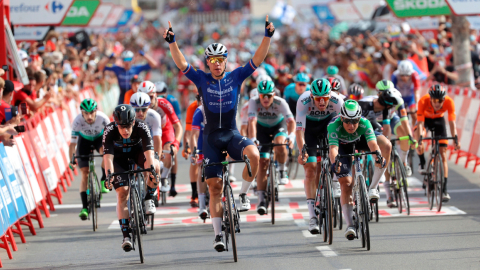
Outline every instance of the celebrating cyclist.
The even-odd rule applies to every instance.
[[[110,122],[109,118],[102,112],[97,110],[97,102],[92,99],[84,99],[80,105],[81,113],[74,120],[72,126],[72,132],[71,141],[69,147],[69,157],[73,156],[74,152],[78,155],[89,155],[92,146],[101,154],[103,153],[102,138],[105,126]],[[88,216],[87,190],[88,172],[89,174],[88,162],[88,158],[78,158],[77,161],[82,174],[80,188],[80,195],[82,203],[82,208],[79,216],[81,220],[86,220]],[[104,183],[106,177],[104,169],[104,164],[102,161],[102,172],[103,172],[101,180],[102,186],[102,193],[107,193],[108,189],[105,188]],[[69,162],[72,169],[76,166],[72,164],[73,160]]]
[[[135,111],[133,107],[125,104],[121,104],[116,107],[113,114],[114,122],[108,124],[103,135],[103,139],[105,171],[113,173],[120,173],[129,170],[129,159],[134,161],[137,165],[143,168],[149,168],[153,165],[157,174],[160,174],[160,162],[154,158],[154,145],[149,127],[145,122],[135,118]],[[127,203],[129,195],[128,175],[119,175],[114,178],[107,175],[109,187],[112,183],[117,195],[117,214],[122,232],[123,236],[122,248],[127,252],[132,250],[128,216],[129,218]],[[156,190],[157,179],[152,179],[153,175],[147,178],[147,191],[144,199],[144,203],[147,213],[155,213],[155,207],[152,198]]]
[[[321,167],[317,165],[317,146],[322,138],[327,138],[327,127],[329,123],[340,111],[343,104],[343,99],[338,95],[331,91],[331,85],[327,79],[317,79],[312,82],[311,87],[311,91],[308,91],[301,95],[297,102],[296,131],[297,144],[299,149],[303,149],[305,143],[307,146],[307,152],[305,156],[298,155],[298,163],[304,165],[305,173],[305,191],[310,218],[309,225],[309,230],[311,234],[317,234],[320,232],[319,223],[315,214],[314,207],[316,188],[318,185],[319,177],[316,169]],[[334,196],[339,196],[339,186],[337,181],[335,186]]]
[[[164,37],[169,44],[171,54],[178,68],[196,85],[204,105],[205,121],[203,148],[205,162],[221,162],[223,158],[222,151],[226,149],[230,157],[236,160],[241,160],[246,154],[251,160],[251,166],[252,176],[250,177],[245,166],[243,173],[243,180],[240,192],[240,211],[246,211],[250,209],[250,202],[246,195],[251,183],[256,176],[258,168],[259,158],[258,150],[248,138],[241,136],[237,129],[235,120],[240,92],[240,87],[245,79],[253,73],[266,57],[270,44],[270,40],[275,30],[273,23],[268,23],[268,14],[266,18],[265,36],[253,57],[247,64],[230,72],[226,72],[226,63],[228,55],[227,49],[223,44],[217,43],[210,44],[205,51],[205,59],[211,74],[193,68],[185,59],[175,41],[175,35],[169,21],[169,29],[165,30]],[[219,253],[225,250],[225,245],[222,240],[222,206],[221,201],[222,185],[222,166],[212,166],[205,169],[205,173],[210,194],[210,207],[215,236],[214,247]]]
[[[415,138],[417,138],[419,142],[419,147],[416,149],[420,159],[420,165],[419,169],[420,173],[425,173],[425,167],[424,146],[421,142],[425,132],[425,127],[429,130],[435,130],[435,136],[442,137],[447,137],[446,126],[444,115],[445,112],[448,112],[448,120],[451,134],[453,137],[457,137],[455,106],[453,99],[447,96],[447,92],[443,86],[439,84],[430,86],[428,94],[422,97],[418,103],[417,120],[417,125],[415,128]],[[444,181],[442,201],[447,202],[450,200],[450,196],[447,192],[448,166],[446,153],[448,140],[440,140],[439,143],[444,170]],[[460,145],[458,140],[455,140],[455,150],[460,150]]]
[[[341,114],[332,120],[328,126],[329,153],[330,161],[334,165],[338,154],[344,155],[353,153],[353,149],[368,151],[376,152],[376,160],[374,177],[375,179],[375,173],[378,180],[383,173],[376,170],[380,168],[385,168],[386,162],[380,153],[380,148],[377,143],[376,134],[372,127],[371,122],[362,117],[362,110],[359,104],[353,100],[346,100],[341,109]],[[345,233],[345,237],[349,240],[353,240],[356,236],[356,231],[353,220],[353,198],[352,193],[353,185],[351,169],[352,165],[352,159],[347,157],[339,159],[340,163],[338,168],[334,168],[341,186],[341,198],[342,210],[347,226]]]
[[[417,117],[415,113],[417,109],[417,104],[420,98],[420,92],[418,91],[420,86],[420,79],[418,73],[414,69],[412,63],[408,60],[404,60],[399,62],[397,69],[392,75],[392,82],[394,86],[401,94],[404,101],[405,107],[411,112],[412,122],[413,125],[417,122]]]
[[[148,94],[152,102],[151,101],[150,107],[158,112],[161,116],[162,128],[162,138],[163,150],[170,151],[170,145],[174,145],[173,151],[176,158],[178,152],[181,138],[183,133],[183,129],[179,120],[176,115],[172,106],[165,98],[157,98],[156,87],[151,81],[145,81],[140,84],[138,91]],[[177,193],[175,189],[176,175],[173,171],[171,174],[171,187],[169,187],[166,180],[172,169],[172,156],[168,153],[163,156],[164,171],[163,169],[162,172],[161,177],[164,184],[159,188],[164,192],[170,190],[169,195],[174,197]]]
[[[249,128],[248,128],[250,140],[254,142],[258,141],[259,145],[272,143],[272,141],[276,144],[283,144],[289,142],[289,147],[293,149],[293,143],[295,139],[295,121],[287,103],[281,98],[275,95],[275,87],[273,81],[264,81],[259,83],[257,87],[259,95],[260,96],[249,100],[248,122]],[[257,177],[257,192],[259,204],[257,208],[258,214],[262,215],[266,214],[265,192],[267,187],[267,171],[269,164],[270,154],[270,146],[260,146],[260,165]],[[286,146],[280,146],[274,148],[275,159],[278,163],[280,174],[280,179],[279,184],[284,185],[288,184],[288,178],[286,164],[288,152]]]

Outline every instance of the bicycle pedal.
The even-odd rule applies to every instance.
[[[378,201],[378,199],[374,198],[370,199],[370,202],[373,203],[377,203]]]

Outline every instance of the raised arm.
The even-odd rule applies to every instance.
[[[254,65],[258,67],[264,60],[268,52],[270,44],[271,37],[273,36],[275,29],[273,23],[269,23],[268,20],[268,16],[267,14],[266,19],[265,36],[262,41],[260,45],[254,55],[252,59]]]
[[[180,70],[183,71],[188,67],[188,64],[185,58],[178,47],[178,46],[175,40],[175,35],[172,28],[171,22],[169,20],[169,29],[165,29],[164,33],[163,34],[164,39],[168,42],[172,57],[175,63]]]

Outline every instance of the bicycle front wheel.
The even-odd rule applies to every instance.
[[[398,162],[399,168],[397,173],[398,181],[399,189],[400,201],[402,201],[403,207],[406,211],[408,216],[409,214],[410,216],[410,209],[408,193],[408,187],[407,176],[405,167],[398,156],[396,156],[397,164]]]
[[[235,226],[235,221],[234,216],[236,211],[235,207],[235,203],[232,190],[230,185],[225,186],[225,195],[227,199],[227,212],[226,210],[227,215],[226,219],[228,222],[228,228],[226,228],[226,229],[230,235],[232,245],[233,255],[234,261],[237,262],[237,249],[236,245]]]
[[[437,212],[440,212],[442,207],[443,186],[444,182],[444,172],[443,161],[441,155],[436,155],[435,159],[434,160],[434,189]]]
[[[137,241],[135,241],[138,246],[139,254],[141,263],[144,263],[144,258],[142,242],[141,224],[141,219],[140,215],[143,215],[143,213],[140,213],[140,202],[137,191],[134,187],[131,187],[131,207],[133,211],[131,211],[133,215],[133,219],[131,216],[132,229],[132,233],[136,239],[135,240]]]
[[[364,242],[367,249],[368,250],[370,250],[370,234],[369,229],[368,206],[368,201],[369,203],[368,195],[366,189],[365,180],[364,178],[361,174],[359,177],[359,181],[360,197],[358,201],[360,202],[359,209],[359,216],[362,233],[361,234],[364,239],[361,241]]]
[[[342,230],[343,224],[342,206],[341,205],[340,198],[336,198],[335,200],[335,204],[337,205],[336,209],[337,208],[336,214],[337,218],[338,222],[337,220],[339,230]]]
[[[333,209],[333,194],[331,178],[329,173],[326,173],[325,180],[325,190],[326,192],[324,193],[326,201],[325,208],[326,208],[325,215],[326,215],[325,219],[326,223],[325,225],[328,237],[328,244],[331,245],[333,241]]]
[[[271,223],[274,224],[275,224],[275,200],[276,202],[275,193],[276,173],[274,164],[273,163],[271,159],[270,166],[270,177],[269,191],[271,195],[271,202],[270,200],[271,206]]]
[[[90,201],[89,210],[91,217],[93,230],[94,232],[97,230],[98,226],[97,221],[98,223],[97,207],[96,209],[97,201],[97,195],[96,197],[97,191],[96,186],[94,182],[95,180],[93,172],[90,172],[89,177],[89,182],[88,180],[89,186],[89,191]]]

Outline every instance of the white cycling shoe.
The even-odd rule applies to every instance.
[[[370,200],[378,200],[380,197],[378,190],[375,187],[374,189],[370,189],[369,192],[369,196]]]
[[[356,235],[355,227],[351,226],[347,228],[345,232],[345,237],[349,240],[355,240],[353,239],[357,236]]]
[[[144,201],[144,205],[145,213],[148,215],[154,214],[156,211],[156,210],[153,200],[149,199]]]
[[[412,176],[413,172],[411,167],[407,164],[405,164],[405,169],[407,177],[408,177]]]
[[[239,195],[239,199],[240,205],[239,212],[242,212],[250,210],[251,208],[250,200],[249,199],[245,193],[243,193]]]
[[[133,248],[133,244],[132,246],[131,239],[129,237],[125,237],[121,246],[124,251],[127,252],[131,251]]]
[[[279,184],[282,185],[287,185],[289,183],[289,179],[287,173],[287,171],[280,171],[280,177]]]

